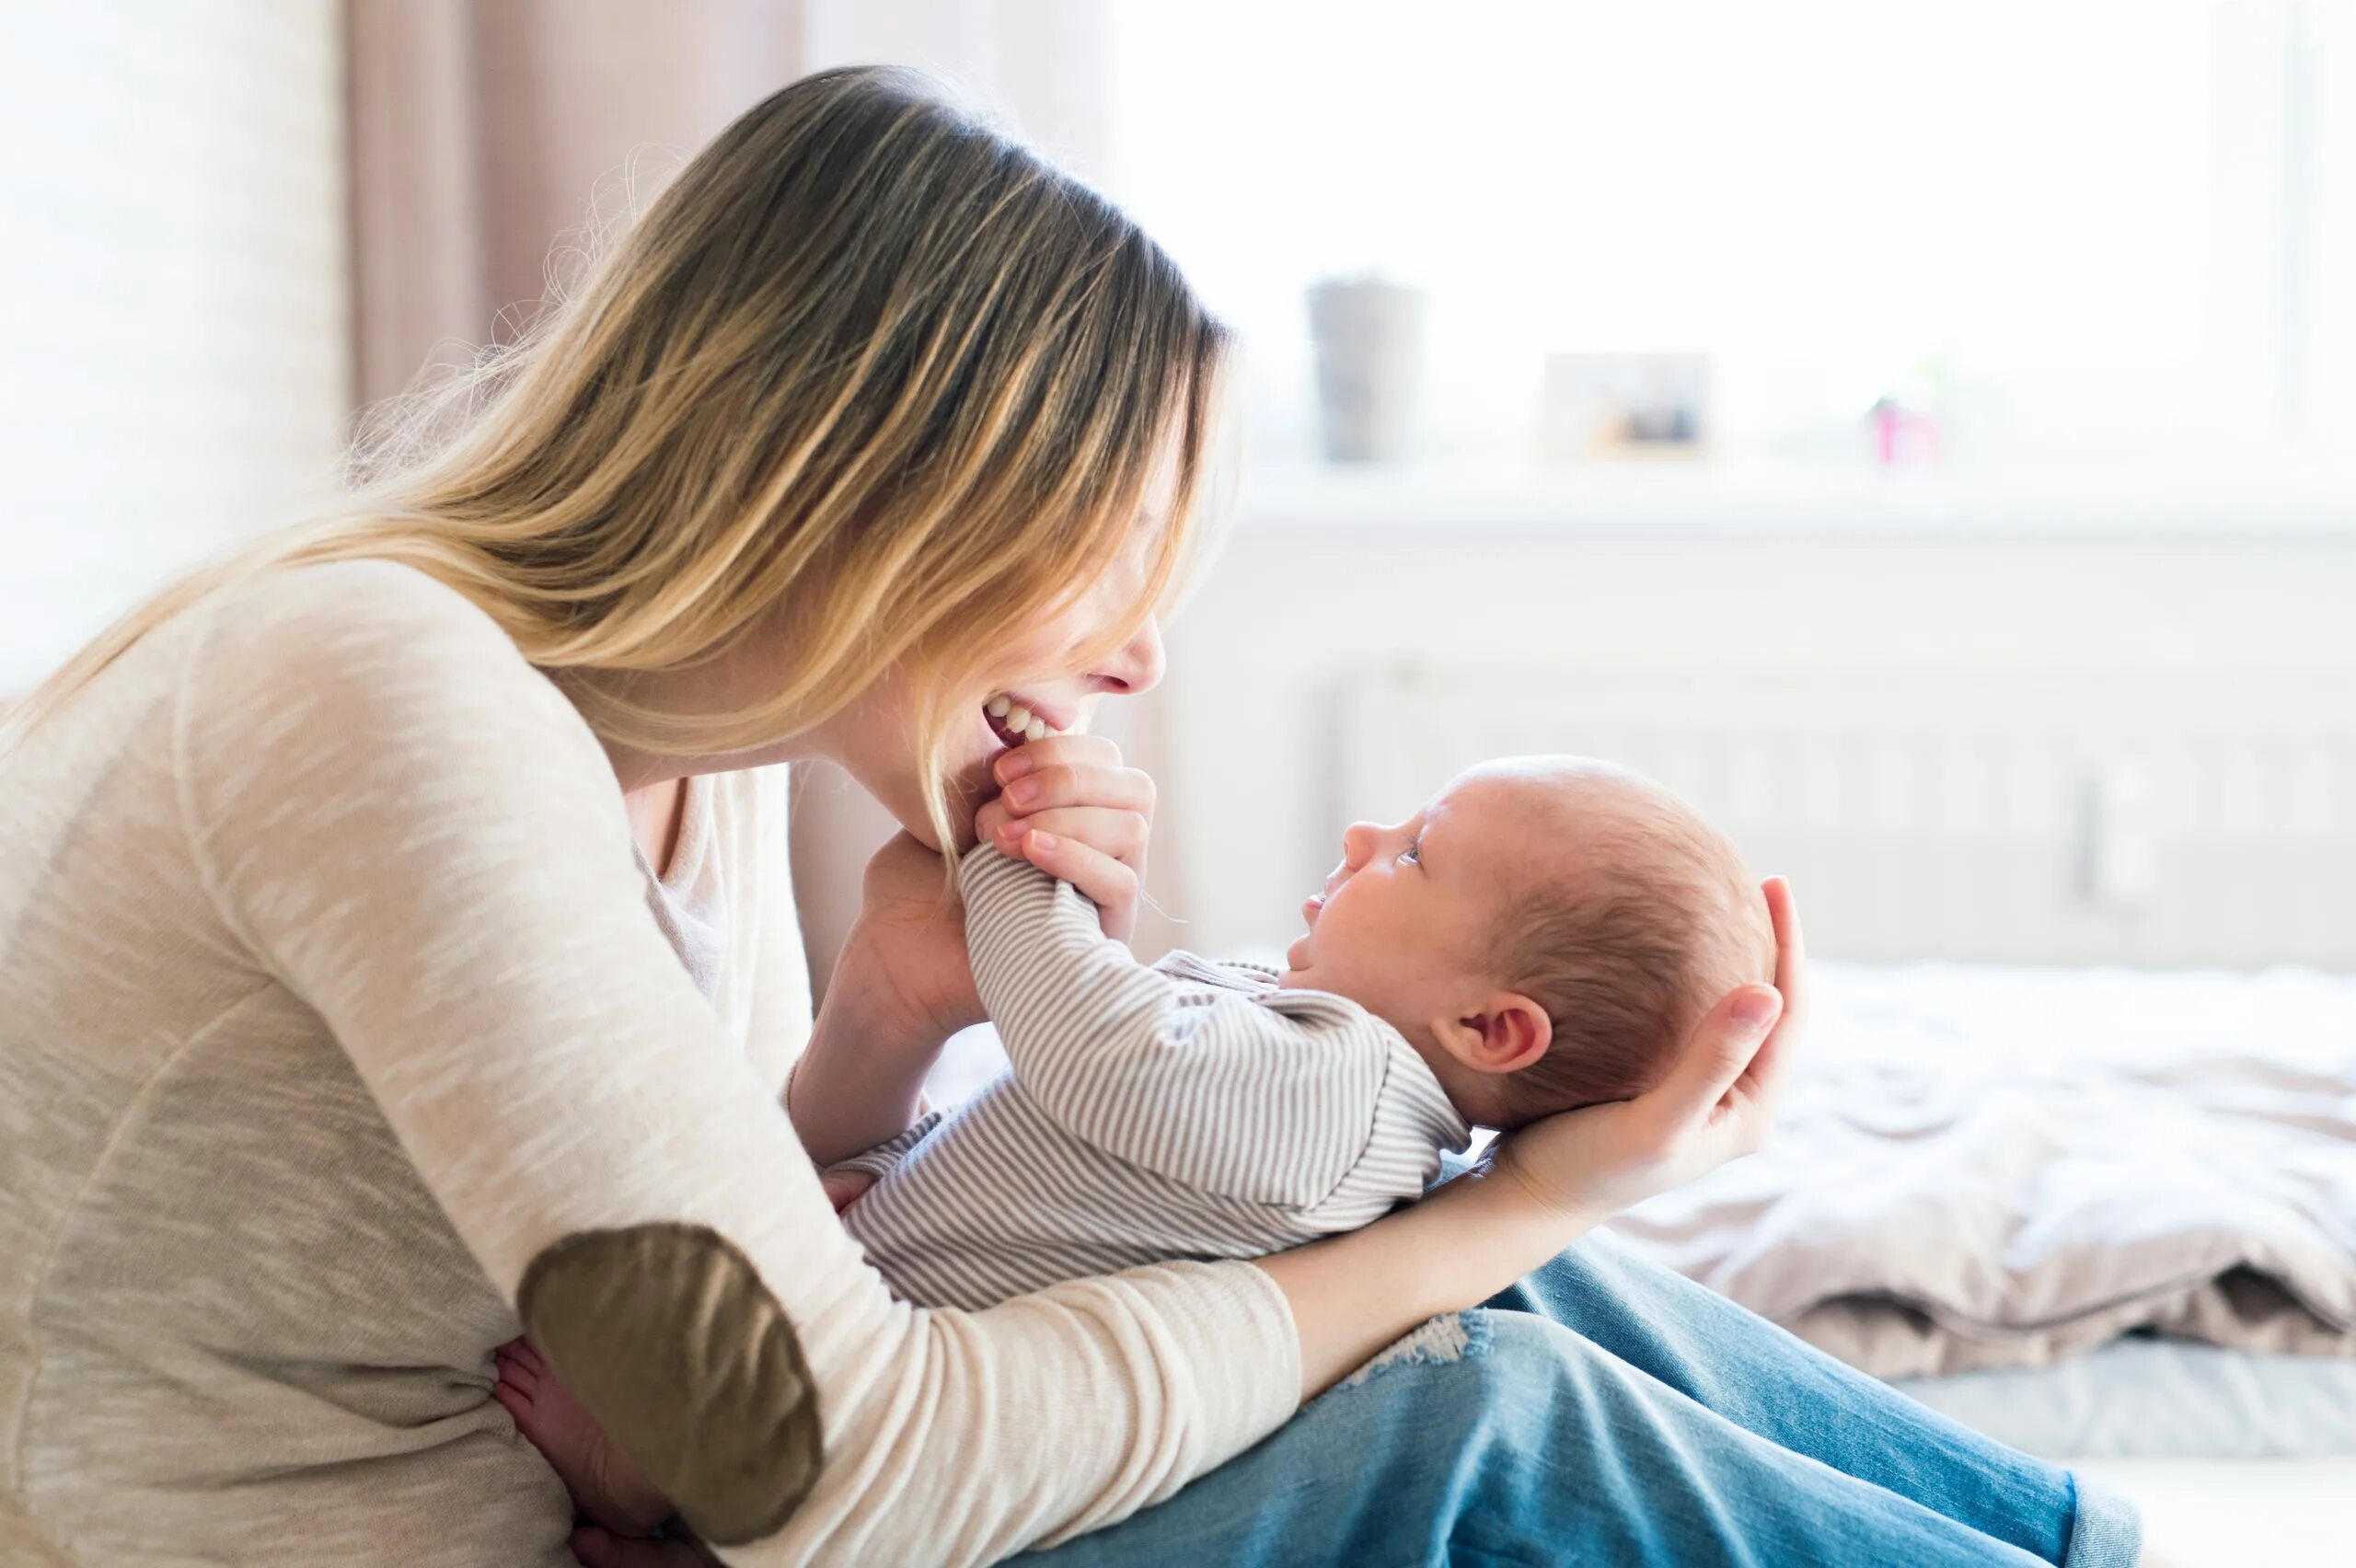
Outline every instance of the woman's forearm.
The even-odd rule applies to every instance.
[[[1416,1205],[1351,1233],[1258,1260],[1288,1300],[1299,1342],[1303,1401],[1312,1398],[1415,1325],[1436,1315],[1474,1307],[1556,1254],[1601,1219],[1532,1201],[1527,1191],[1486,1170],[1475,1170],[1452,1181]]]
[[[829,985],[808,1045],[789,1080],[786,1110],[813,1162],[823,1168],[884,1143],[906,1130],[919,1113],[922,1085],[947,1038],[937,1024],[909,1016],[897,1003],[875,967],[849,947]]]

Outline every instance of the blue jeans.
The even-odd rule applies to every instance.
[[[1021,1560],[1035,1568],[1273,1568],[1327,1563],[1360,1568],[1579,1563],[1621,1568],[1819,1565],[2069,1564],[2071,1568],[2127,1568],[2138,1560],[2140,1527],[2132,1508],[2054,1467],[1994,1444],[1821,1354],[1744,1309],[1598,1234],[1478,1310],[1437,1320],[1311,1403],[1278,1433],[1171,1499],[1118,1526]]]

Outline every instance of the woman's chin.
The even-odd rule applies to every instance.
[[[943,759],[944,803],[956,844],[949,847],[961,850],[974,843],[972,829],[975,814],[999,790],[991,770],[995,758],[1008,748],[991,730],[978,709],[970,731],[955,735]],[[891,813],[909,835],[937,853],[943,850],[918,775],[895,768],[888,774],[877,768],[853,771],[854,778]]]
[[[973,732],[964,744],[946,759],[945,793],[951,823],[958,839],[958,849],[968,847],[974,842],[972,828],[976,812],[998,792],[999,786],[991,769],[997,757],[1007,749],[977,714]],[[934,848],[940,848],[930,823],[919,824],[904,820],[910,832]]]

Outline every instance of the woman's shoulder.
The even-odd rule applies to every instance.
[[[494,658],[524,666],[523,654],[491,617],[466,595],[414,568],[387,559],[364,559],[266,567],[216,590],[195,606],[204,620],[208,641],[267,645],[291,643],[329,659],[398,647],[429,661],[447,652],[470,659]]]
[[[266,737],[280,746],[313,743],[348,748],[514,745],[554,742],[611,783],[602,750],[576,709],[488,613],[463,594],[416,569],[386,559],[360,559],[268,568],[217,590],[193,607],[182,685],[186,735]]]

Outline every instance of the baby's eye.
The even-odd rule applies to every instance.
[[[1416,840],[1400,853],[1398,859],[1401,862],[1413,864],[1420,862],[1420,840]]]

